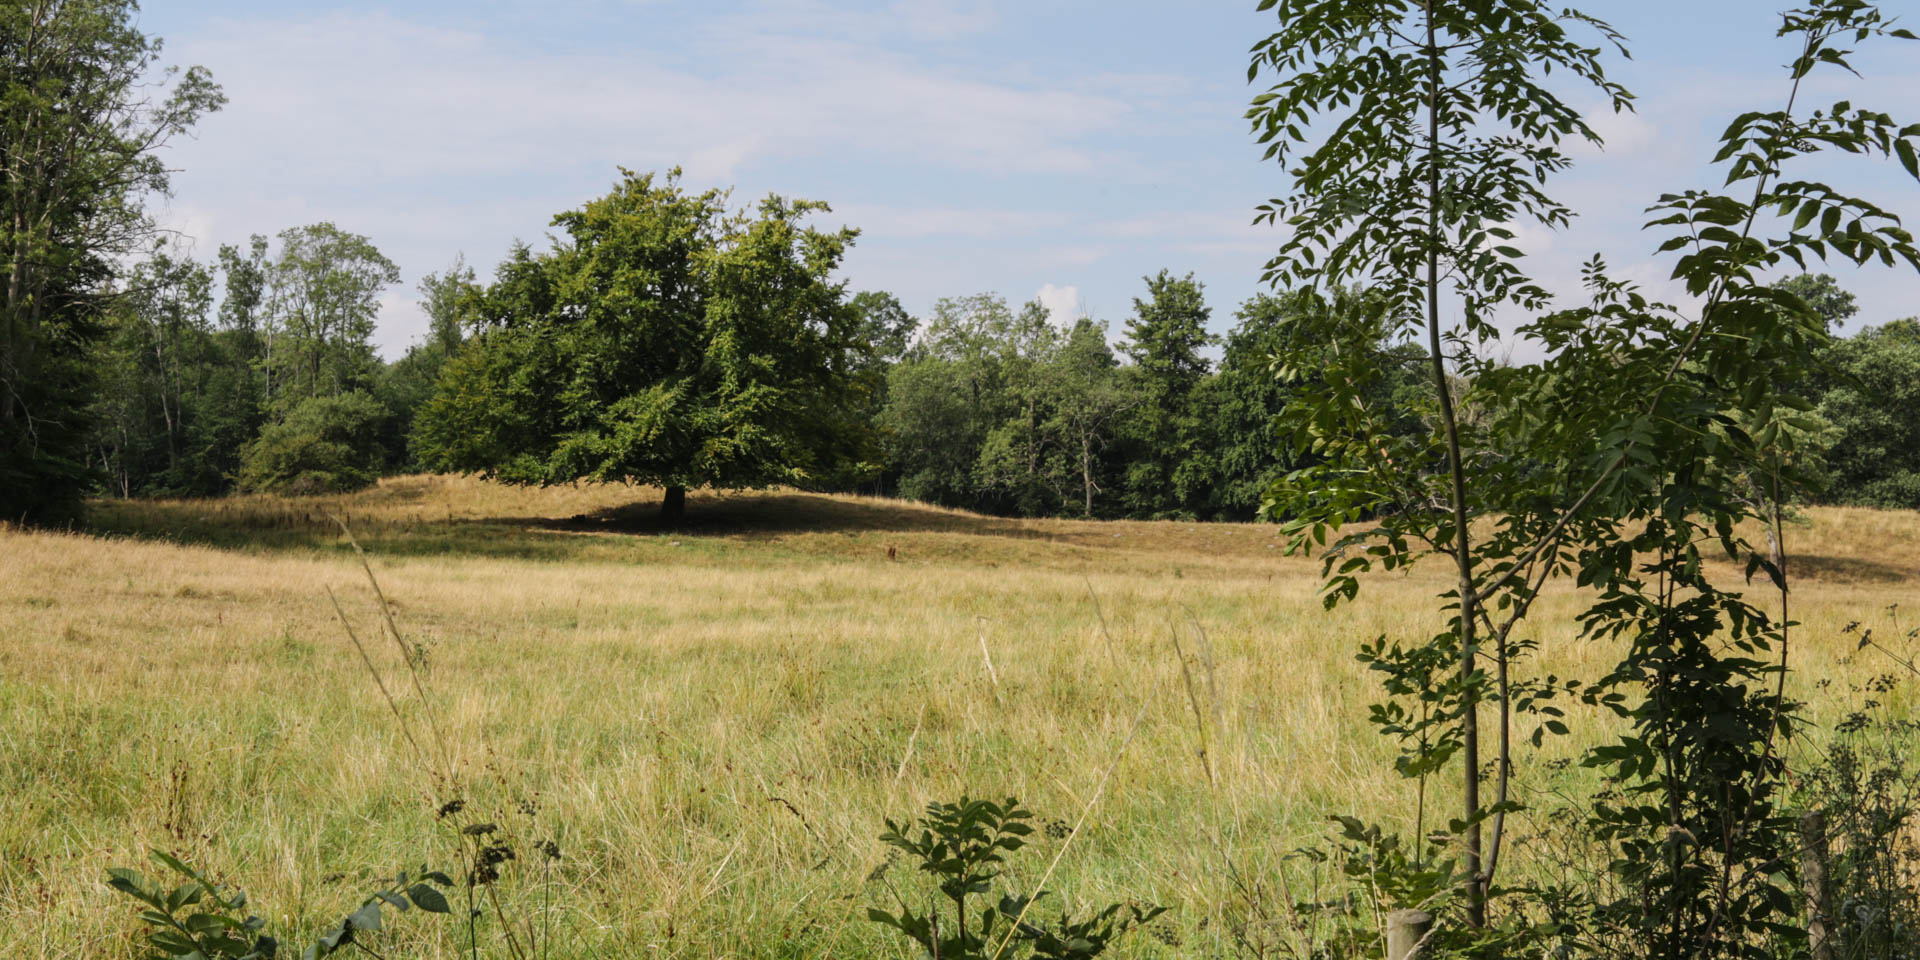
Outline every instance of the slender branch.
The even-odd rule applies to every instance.
[[[1701,318],[1643,408],[1642,416],[1650,415],[1657,408],[1669,386],[1689,359],[1711,324],[1714,312],[1726,295],[1729,277],[1745,268],[1745,261],[1735,261],[1720,277],[1701,312]],[[1627,461],[1626,452],[1638,442],[1630,439],[1626,446],[1560,517],[1549,532],[1549,537],[1559,534]],[[1743,239],[1749,236],[1760,211],[1760,199],[1764,196],[1768,178],[1775,172],[1769,168],[1760,174],[1741,234]],[[1476,599],[1484,598],[1512,577],[1513,567],[1482,588]],[[1784,116],[1790,116],[1796,103],[1802,80],[1796,77],[1793,81]],[[1784,148],[1779,141],[1786,139],[1777,133],[1769,147],[1769,156],[1777,156]],[[1805,50],[1811,51],[1823,38],[1808,37]],[[1544,541],[1527,556],[1539,553],[1546,546]]]
[[[1511,696],[1509,686],[1509,666],[1511,658],[1508,638],[1513,627],[1523,619],[1551,574],[1554,563],[1540,563],[1538,579],[1533,579],[1533,572],[1529,569],[1526,592],[1516,600],[1513,614],[1496,629],[1482,607],[1481,615],[1494,635],[1497,656],[1500,711],[1500,756],[1494,822],[1482,880],[1485,887],[1490,891],[1496,876],[1502,849],[1510,790],[1512,764],[1511,755]]]

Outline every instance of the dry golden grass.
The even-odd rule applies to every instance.
[[[1410,826],[1413,790],[1390,772],[1392,751],[1363,721],[1374,689],[1351,655],[1358,640],[1430,634],[1446,574],[1435,565],[1368,581],[1357,605],[1322,614],[1314,562],[1287,558],[1271,526],[1001,520],[880,500],[780,493],[693,496],[690,529],[665,535],[645,529],[653,491],[609,485],[519,491],[470,480],[410,477],[347,497],[99,505],[96,533],[0,532],[0,954],[53,957],[124,956],[135,928],[131,910],[100,882],[107,866],[141,864],[150,845],[175,850],[243,884],[276,924],[312,925],[357,903],[368,872],[451,859],[452,842],[432,814],[437,789],[347,639],[324,590],[337,594],[362,638],[378,638],[379,613],[360,567],[327,515],[346,516],[369,554],[404,634],[426,650],[428,699],[449,743],[465,799],[524,838],[559,841],[556,955],[731,957],[908,956],[860,917],[915,881],[898,871],[876,880],[881,821],[960,794],[1016,796],[1046,816],[1073,821],[1139,715],[1142,726],[1052,883],[1071,904],[1134,898],[1167,904],[1182,949],[1135,937],[1118,956],[1232,954],[1223,913],[1241,880],[1271,886],[1290,851],[1323,835],[1326,814],[1351,811]],[[1920,578],[1920,516],[1823,508],[1794,530],[1799,691],[1823,721],[1853,709],[1852,687],[1892,668],[1840,632],[1852,620],[1890,626]],[[1613,652],[1570,639],[1575,596],[1554,594],[1536,615],[1540,670],[1591,677]],[[1611,730],[1609,720],[1580,716],[1576,736],[1519,758],[1530,790],[1579,774],[1543,768]],[[399,954],[455,956],[454,924],[407,920]],[[401,710],[424,739],[428,707],[398,683]],[[509,890],[538,890],[538,858],[523,857]],[[1015,874],[1032,881],[1059,843],[1048,839]],[[1177,632],[1195,683],[1197,712],[1171,641]],[[390,644],[368,648],[391,677],[400,662]]]

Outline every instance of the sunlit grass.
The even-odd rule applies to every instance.
[[[1367,582],[1360,603],[1326,615],[1316,597],[1317,563],[1286,557],[1272,526],[1001,520],[880,500],[783,492],[693,497],[691,528],[662,534],[647,525],[655,492],[611,485],[522,490],[448,478],[401,478],[345,498],[98,505],[95,534],[0,531],[0,952],[33,956],[117,957],[130,947],[134,913],[101,882],[108,865],[142,864],[147,846],[171,848],[245,886],[277,923],[314,924],[356,903],[368,872],[450,861],[452,844],[432,810],[443,797],[362,666],[325,593],[332,589],[363,638],[379,638],[379,615],[365,576],[330,515],[345,517],[370,555],[403,634],[426,650],[426,687],[467,800],[527,838],[559,841],[557,955],[907,956],[861,917],[913,879],[881,875],[880,821],[959,794],[1016,796],[1046,817],[1074,820],[1138,715],[1142,726],[1052,884],[1077,904],[1133,898],[1167,904],[1180,949],[1141,936],[1117,948],[1122,956],[1233,954],[1223,911],[1242,881],[1273,887],[1291,850],[1322,837],[1328,813],[1355,812],[1411,827],[1414,791],[1391,773],[1392,750],[1363,720],[1374,689],[1351,653],[1361,639],[1430,635],[1447,575],[1437,564]],[[1858,704],[1850,687],[1895,667],[1841,631],[1855,619],[1890,628],[1920,577],[1920,517],[1903,513],[1820,509],[1788,534],[1805,577],[1794,594],[1799,691],[1826,722]],[[1613,651],[1571,641],[1572,595],[1552,595],[1536,615],[1541,671],[1592,677]],[[1578,715],[1575,738],[1520,757],[1529,790],[1581,774],[1544,769],[1612,729],[1609,720]],[[407,920],[408,955],[455,956],[455,924]],[[400,711],[424,740],[427,710],[399,681]],[[368,649],[397,681],[399,654],[383,641]],[[1196,689],[1190,700],[1172,639],[1177,633]],[[1015,873],[1043,868],[1053,840]],[[510,889],[537,889],[537,862]],[[1909,711],[1907,686],[1879,698]]]

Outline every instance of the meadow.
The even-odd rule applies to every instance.
[[[1367,580],[1358,603],[1323,613],[1315,561],[1288,556],[1273,525],[1005,520],[885,500],[781,491],[691,495],[688,528],[663,534],[646,526],[658,491],[604,484],[518,490],[455,477],[403,477],[342,497],[96,504],[88,532],[0,530],[0,954],[42,957],[121,957],[132,951],[136,912],[102,882],[110,865],[148,866],[147,848],[166,848],[243,887],[277,928],[310,929],[355,906],[376,873],[453,862],[457,838],[435,809],[456,795],[522,846],[501,887],[513,914],[552,926],[553,956],[748,957],[912,956],[864,915],[925,887],[875,839],[885,825],[939,799],[1016,796],[1052,825],[1009,871],[1027,886],[1059,855],[1049,886],[1065,906],[1132,900],[1169,906],[1158,935],[1123,940],[1112,956],[1229,956],[1286,926],[1286,898],[1313,895],[1314,867],[1291,854],[1326,837],[1328,815],[1353,812],[1411,829],[1415,789],[1392,772],[1393,748],[1364,719],[1376,690],[1352,652],[1363,639],[1423,637],[1441,628],[1433,599],[1449,578],[1439,563]],[[1920,572],[1920,515],[1815,507],[1788,531],[1795,575],[1795,689],[1818,725],[1831,725],[1871,695],[1898,716],[1913,713],[1911,683],[1868,694],[1868,683],[1904,669],[1845,629],[1858,620],[1904,656]],[[1609,718],[1574,711],[1574,735],[1521,751],[1519,780],[1535,811],[1521,836],[1555,816],[1555,792],[1584,776],[1562,762],[1614,729]],[[1542,652],[1526,669],[1592,677],[1614,651],[1573,637],[1574,595],[1556,591],[1533,617]],[[388,956],[464,956],[460,924],[410,915],[385,942]],[[333,517],[342,518],[366,554],[399,633],[424,665],[417,691],[385,629],[367,571]],[[1514,870],[1539,869],[1542,846],[1519,842]],[[350,625],[393,697],[384,697],[347,630]],[[558,845],[557,862],[533,853],[544,839]]]

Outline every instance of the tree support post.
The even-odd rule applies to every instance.
[[[1812,960],[1835,960],[1839,952],[1834,933],[1828,926],[1831,908],[1827,879],[1829,854],[1829,846],[1825,815],[1819,811],[1810,811],[1801,815],[1798,825],[1802,847],[1800,870],[1802,889],[1806,899],[1806,927]]]
[[[1424,911],[1409,909],[1395,910],[1386,917],[1387,948],[1385,960],[1423,960],[1428,954],[1425,941],[1434,924],[1434,916]]]

